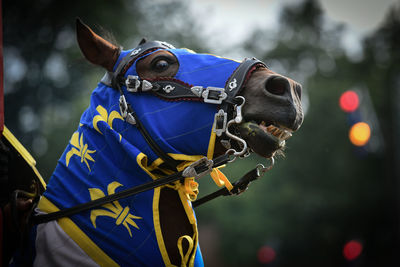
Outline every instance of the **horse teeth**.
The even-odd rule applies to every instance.
[[[279,139],[286,140],[292,136],[292,132],[291,134],[290,132],[285,130],[283,133],[282,137]]]
[[[275,132],[276,127],[272,125],[270,125],[267,127],[267,131],[272,134]]]
[[[276,137],[282,141],[284,141],[291,137],[292,135],[292,134],[289,130],[283,129],[282,129],[273,125],[266,126],[266,125],[265,121],[262,121],[259,125],[261,129],[262,129],[266,132],[268,132]]]

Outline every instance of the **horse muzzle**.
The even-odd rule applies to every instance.
[[[236,127],[241,136],[252,150],[261,156],[268,158],[274,156],[276,151],[284,150],[286,140],[291,137],[293,132],[297,131],[300,127],[303,121],[303,113],[301,103],[301,85],[290,79],[275,73],[266,68],[253,73],[246,86],[246,90],[242,91],[248,105],[244,105],[243,110],[244,121]]]

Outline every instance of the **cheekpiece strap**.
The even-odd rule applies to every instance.
[[[235,102],[235,98],[239,93],[243,86],[246,81],[247,76],[252,68],[257,65],[265,66],[267,65],[263,62],[255,58],[245,58],[243,61],[233,73],[226,83],[225,87],[225,91],[227,95],[228,95],[227,100],[231,100],[226,102],[220,108],[229,113],[229,111],[228,107],[230,103]]]
[[[249,72],[253,67],[257,65],[261,65],[265,67],[266,65],[265,63],[255,58],[245,58],[243,61],[233,73],[226,83],[225,90],[229,97],[234,97],[239,93],[243,86],[246,81],[246,78]]]

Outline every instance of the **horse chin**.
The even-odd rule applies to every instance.
[[[257,154],[263,157],[268,158],[275,156],[278,153],[282,153],[285,146],[285,140],[291,136],[291,132],[272,125],[266,126],[264,122],[259,124],[253,121],[251,122],[244,122],[237,126],[240,135],[247,143],[250,149],[251,149]]]

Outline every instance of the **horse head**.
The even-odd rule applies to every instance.
[[[111,266],[117,265],[152,266],[168,265],[197,266],[202,263],[198,240],[197,225],[191,201],[197,197],[197,172],[185,172],[199,161],[216,162],[221,158],[233,159],[254,152],[264,157],[273,159],[275,153],[285,147],[285,142],[300,126],[303,120],[301,104],[301,85],[268,69],[264,63],[254,58],[249,58],[241,62],[208,54],[198,54],[188,49],[178,49],[165,42],[143,40],[135,49],[122,50],[96,34],[87,26],[77,20],[77,39],[84,56],[92,63],[108,70],[92,94],[89,108],[83,113],[77,130],[73,135],[53,174],[38,207],[42,212],[51,213],[106,199],[102,204],[95,204],[59,221],[61,228],[77,245],[57,250],[61,261],[73,253],[88,255],[97,264]],[[108,195],[114,195],[127,188],[135,188],[170,177],[176,179],[130,197],[108,199]],[[37,251],[43,250],[48,242],[56,238],[50,235],[56,227],[54,221],[39,229],[36,239]]]
[[[198,134],[208,138],[199,145],[200,140],[192,137],[182,139],[176,138],[177,143],[170,144],[186,154],[203,154],[204,148],[215,151],[214,157],[222,154],[233,147],[237,150],[243,149],[243,144],[248,144],[247,153],[253,151],[264,157],[273,157],[276,152],[283,149],[288,138],[301,126],[303,119],[303,113],[301,103],[301,85],[291,79],[271,71],[263,62],[255,62],[246,72],[239,86],[236,79],[228,80],[241,63],[226,58],[205,54],[198,54],[186,49],[176,49],[163,42],[167,47],[159,48],[154,48],[139,57],[126,68],[124,74],[126,78],[130,75],[135,76],[144,81],[157,82],[163,81],[163,87],[156,95],[165,101],[174,101],[165,105],[172,106],[178,104],[186,107],[181,109],[171,110],[172,114],[164,111],[165,118],[159,117],[160,124],[149,126],[149,128],[158,127],[157,133],[168,132],[165,137],[172,141],[171,135],[185,134],[181,132],[171,133],[177,130],[176,125],[185,124],[183,131],[196,130],[195,126],[204,128]],[[230,88],[234,86],[241,87],[236,89],[235,99],[231,99],[235,104],[240,106],[243,119],[232,124],[232,131],[220,132],[215,131],[215,112],[220,109],[221,102],[215,101],[211,104],[207,99],[196,98],[190,93],[178,92],[174,95],[169,90],[177,90],[176,86],[168,84],[168,80],[188,85],[185,89],[193,91],[197,88],[211,88],[209,92],[215,94],[214,88]],[[82,23],[77,23],[78,42],[83,53],[90,62],[104,67],[107,71],[111,72],[115,70],[117,61],[126,56],[126,52],[120,52],[119,48],[101,38]],[[208,147],[209,143],[203,144],[208,140],[212,130],[219,134],[214,148]],[[242,140],[237,142],[228,135],[233,131]],[[238,114],[236,109],[228,115],[228,121]],[[145,113],[157,108],[153,105],[147,105],[148,109],[141,111]],[[140,98],[128,93],[127,98]],[[146,41],[142,40],[138,49],[145,45]],[[203,151],[199,151],[199,147],[203,147]],[[136,53],[136,49],[129,53]],[[148,92],[154,92],[154,88]],[[200,104],[192,102],[204,102]]]

